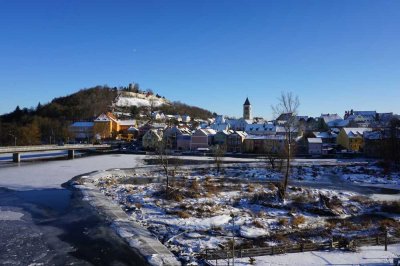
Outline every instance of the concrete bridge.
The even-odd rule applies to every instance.
[[[49,145],[27,146],[4,147],[0,147],[0,154],[4,154],[13,153],[13,162],[20,162],[21,158],[21,153],[35,152],[58,151],[64,151],[64,150],[68,151],[68,159],[73,159],[75,155],[75,150],[99,150],[110,149],[112,145],[104,144],[100,145],[82,144],[74,144],[70,145],[65,145],[61,146],[57,145]]]

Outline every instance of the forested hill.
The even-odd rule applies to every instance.
[[[83,89],[70,95],[53,99],[50,103],[44,104],[38,104],[36,108],[20,108],[18,105],[13,112],[6,114],[0,116],[0,146],[12,145],[17,137],[17,145],[31,145],[35,144],[55,142],[69,138],[68,127],[72,122],[79,121],[91,121],[103,112],[112,111],[113,103],[121,92],[129,90],[129,88],[122,87],[118,88],[113,88],[106,86],[98,86],[88,89]],[[166,105],[159,106],[157,109],[168,112],[168,114],[181,114],[186,113],[193,117],[206,118],[212,115],[209,111],[177,102],[173,102]],[[129,112],[130,105],[124,110]]]

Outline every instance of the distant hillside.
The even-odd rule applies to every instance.
[[[22,109],[18,106],[13,112],[0,116],[0,146],[7,145],[13,145],[16,137],[18,145],[27,145],[43,143],[55,143],[62,140],[64,141],[69,138],[68,127],[73,121],[91,121],[103,112],[112,111],[122,111],[128,113],[132,111],[133,106],[139,107],[139,111],[150,107],[154,111],[160,110],[166,114],[187,114],[195,118],[201,118],[205,119],[212,116],[212,113],[201,108],[191,106],[177,102],[171,102],[158,94],[154,94],[151,90],[144,92],[137,88],[123,87],[117,88],[113,88],[105,86],[97,86],[89,89],[83,89],[77,92],[67,96],[55,98],[49,103],[43,105],[39,103],[36,108],[24,108]]]

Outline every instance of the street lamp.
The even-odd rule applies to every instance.
[[[9,135],[13,137],[14,139],[14,146],[17,146],[17,137],[13,134],[10,132],[9,131]]]

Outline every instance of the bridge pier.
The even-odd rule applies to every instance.
[[[21,158],[20,153],[13,153],[13,162],[19,163],[21,160]]]
[[[74,159],[75,150],[68,150],[68,159]]]

